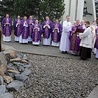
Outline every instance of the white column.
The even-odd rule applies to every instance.
[[[64,0],[65,8],[65,12],[63,16],[63,21],[67,20],[66,19],[66,15],[69,15],[70,5],[70,0]]]
[[[76,15],[76,5],[77,1],[76,3],[77,0],[71,0],[71,4],[70,15],[70,19],[72,23],[75,21]],[[80,0],[80,1],[81,1],[82,0]]]
[[[82,19],[83,21],[83,12],[84,4],[84,0],[78,0],[77,12],[77,16],[76,19],[81,21]]]
[[[96,15],[95,4],[95,0],[92,0],[93,10],[94,20],[96,20]]]

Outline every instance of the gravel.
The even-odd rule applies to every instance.
[[[15,92],[11,92],[14,96],[16,98],[86,98],[94,88],[95,87],[98,85],[98,60],[93,59],[85,61],[79,60],[80,59],[75,59],[60,57],[45,56],[39,55],[27,54],[27,56],[32,64],[31,69],[30,67],[31,73],[28,78],[25,82],[25,87]]]

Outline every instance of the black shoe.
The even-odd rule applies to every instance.
[[[62,54],[67,54],[67,51],[62,51]]]
[[[69,52],[65,51],[66,54]]]
[[[62,51],[62,54],[65,54],[65,51]]]

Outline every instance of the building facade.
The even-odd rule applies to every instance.
[[[89,20],[91,22],[94,20],[96,20],[96,13],[95,4],[95,0],[64,0],[65,6],[65,12],[63,16],[63,21],[66,19],[66,15],[70,15],[71,22],[74,22],[76,20],[81,20],[79,21],[84,20]]]

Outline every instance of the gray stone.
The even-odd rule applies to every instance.
[[[16,76],[15,74],[15,79],[18,80],[23,81],[23,82],[28,79],[28,76],[26,76],[22,74],[17,74]]]
[[[1,93],[0,98],[14,98],[12,94],[10,93],[4,93],[6,94],[2,94]]]
[[[29,68],[33,65],[29,64],[23,65],[25,68]]]
[[[14,65],[19,66],[21,65],[22,66],[25,64],[18,62],[13,62]]]
[[[11,77],[14,78],[15,75],[13,73],[7,72],[6,74]]]
[[[10,63],[6,65],[8,66],[6,67],[9,67],[14,66],[12,65],[14,64]]]
[[[31,70],[30,70],[26,68],[24,72],[20,74],[24,75],[28,75],[27,76],[31,74]]]
[[[3,79],[1,75],[0,78],[0,85],[3,85],[4,81],[3,83]]]
[[[7,66],[7,69],[16,70],[15,66]]]
[[[18,71],[20,72],[22,72],[26,69],[22,66],[18,66]]]
[[[15,91],[19,90],[19,88],[24,86],[24,83],[20,81],[16,80],[14,80],[14,81],[7,85],[7,89],[10,90],[15,90]]]
[[[29,60],[28,59],[25,53],[23,56],[24,61],[25,60]]]
[[[15,55],[19,58],[20,58],[24,57],[20,55],[21,54],[17,54]]]
[[[6,86],[4,85],[0,85],[0,94],[4,94],[6,91]],[[0,96],[0,98],[1,98],[1,97]]]

